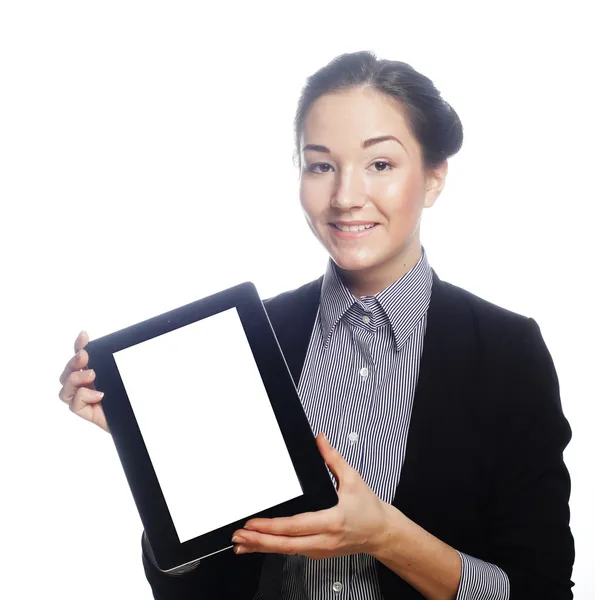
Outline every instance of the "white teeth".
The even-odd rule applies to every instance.
[[[355,226],[347,226],[338,224],[334,224],[339,230],[344,231],[352,231],[352,232],[365,230],[370,228],[374,226],[374,224],[363,225]]]

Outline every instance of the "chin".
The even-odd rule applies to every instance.
[[[330,254],[333,260],[339,268],[345,271],[358,271],[370,269],[376,267],[382,262],[376,257],[368,256],[346,256],[339,254]]]

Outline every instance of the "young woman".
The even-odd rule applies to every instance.
[[[235,552],[220,553],[186,572],[168,576],[156,568],[143,535],[143,562],[155,599],[295,600],[343,598],[353,600],[426,599],[557,600],[572,598],[573,539],[569,527],[569,476],[561,455],[572,434],[561,408],[557,374],[536,322],[490,303],[438,278],[419,239],[422,210],[433,205],[445,185],[448,158],[460,149],[463,137],[460,120],[429,79],[404,63],[380,60],[368,52],[340,56],[309,78],[300,99],[295,122],[297,160],[300,170],[300,199],[309,227],[331,256],[323,277],[265,302],[266,307],[299,390],[303,406],[339,492],[339,503],[331,509],[282,519],[253,519],[234,534]],[[76,414],[108,430],[84,349],[89,337],[82,331],[75,343],[76,354],[64,368],[60,397]]]

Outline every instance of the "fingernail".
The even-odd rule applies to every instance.
[[[239,536],[235,536],[232,538],[232,542],[239,544],[241,543],[245,543],[246,541],[245,539]]]
[[[325,441],[328,442],[330,441],[328,439],[324,432],[322,432],[322,436]]]
[[[244,548],[241,546],[236,546],[235,549],[236,554],[239,554],[244,552]]]
[[[103,398],[104,394],[104,392],[97,392],[98,397],[101,399]]]

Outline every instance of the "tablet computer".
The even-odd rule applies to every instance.
[[[253,283],[246,282],[87,343],[89,367],[96,371],[95,386],[105,394],[101,403],[120,459],[143,524],[155,563],[160,570],[170,572],[232,547],[231,534],[250,518],[286,516],[329,508],[337,504],[338,496],[326,465],[321,456],[289,370],[263,304]]]

